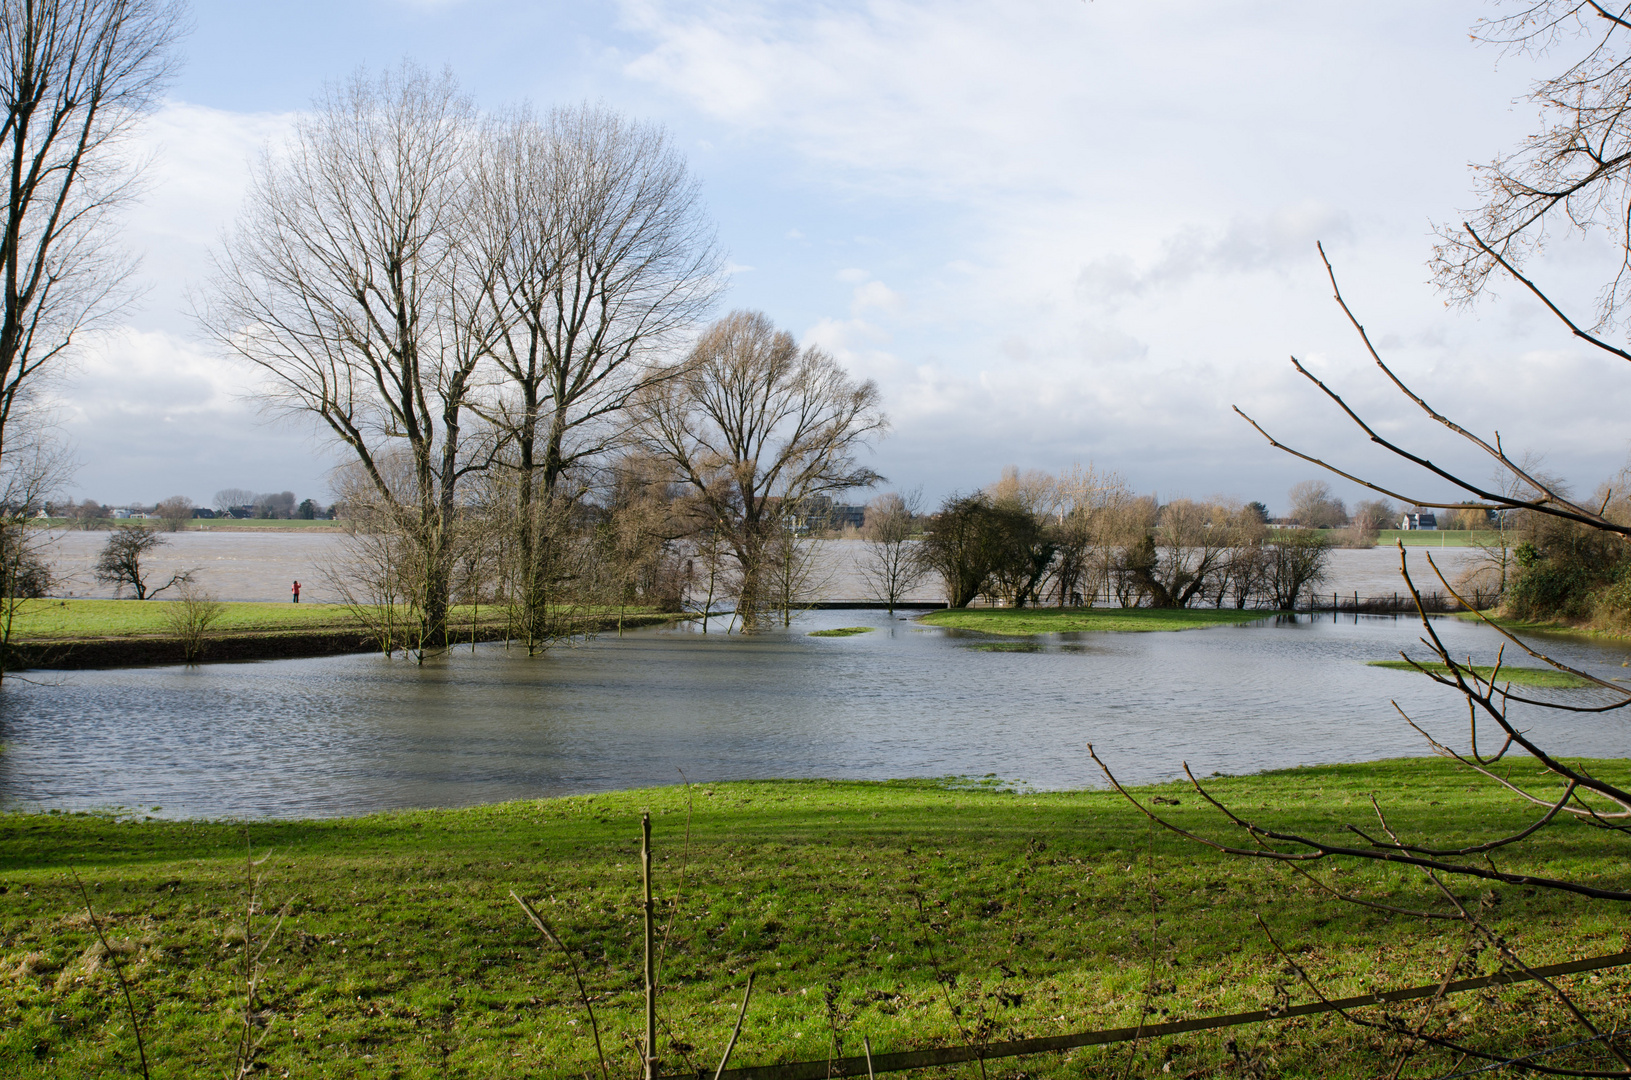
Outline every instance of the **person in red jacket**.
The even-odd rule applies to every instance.
[[[293,582],[292,593],[292,602],[298,604],[300,601],[300,584],[297,580]]]

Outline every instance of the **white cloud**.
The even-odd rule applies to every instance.
[[[871,309],[877,309],[896,314],[904,308],[904,297],[881,281],[869,281],[855,289],[852,310],[858,314]]]
[[[1424,283],[1428,220],[1449,218],[1468,198],[1466,163],[1517,143],[1529,121],[1506,106],[1533,74],[1519,58],[1501,64],[1465,41],[1481,0],[1429,6],[1394,0],[1347,10],[1282,0],[1179,0],[1169,5],[957,0],[619,0],[615,28],[584,19],[550,86],[576,96],[586,84],[636,114],[666,118],[691,153],[735,258],[732,306],[761,307],[882,386],[897,432],[879,448],[882,471],[934,491],[986,482],[1005,461],[1050,468],[1092,457],[1150,487],[1230,490],[1269,501],[1307,470],[1270,450],[1228,410],[1238,402],[1291,441],[1337,456],[1370,452],[1284,360],[1295,352],[1383,425],[1445,452],[1447,444],[1381,381],[1333,304],[1312,241],[1325,240],[1352,303],[1401,371],[1482,431],[1498,426],[1514,444],[1554,448],[1560,465],[1589,474],[1625,449],[1613,421],[1631,406],[1614,370],[1572,347],[1521,292],[1469,314],[1447,313]],[[80,430],[162,469],[161,449],[120,432],[182,426],[209,434],[174,458],[321,470],[307,437],[258,426],[234,393],[244,373],[215,363],[193,340],[182,291],[203,278],[210,244],[236,216],[251,159],[290,129],[291,114],[238,114],[175,101],[159,112],[142,138],[159,155],[127,233],[155,290],[123,344],[102,349],[69,388]],[[1591,299],[1590,244],[1554,250],[1560,294]],[[535,90],[533,74],[486,65],[487,106]],[[404,21],[404,33],[453,34],[457,20]],[[240,475],[222,481],[271,490],[304,482]],[[464,49],[480,64],[490,36],[472,30]],[[424,37],[418,54],[442,55],[443,40]]]
[[[144,197],[129,210],[125,244],[143,255],[142,277],[153,289],[136,325],[183,332],[188,328],[186,292],[206,277],[209,249],[238,216],[250,178],[251,166],[266,149],[277,146],[292,130],[295,114],[239,114],[172,100],[146,121],[138,136],[139,151],[151,162],[144,175]]]
[[[1128,5],[881,0],[814,5],[755,0],[625,0],[622,21],[644,47],[624,60],[623,72],[682,102],[739,145],[788,152],[800,184],[895,227],[866,228],[865,267],[828,268],[840,286],[808,331],[855,371],[878,379],[898,425],[881,458],[935,471],[944,487],[983,482],[987,449],[1054,467],[1077,455],[1127,467],[1150,485],[1232,489],[1269,500],[1306,467],[1271,451],[1228,408],[1237,401],[1290,439],[1334,455],[1369,453],[1284,359],[1296,352],[1345,385],[1355,404],[1470,469],[1485,469],[1421,426],[1370,366],[1331,297],[1313,242],[1323,240],[1362,319],[1396,344],[1399,367],[1483,429],[1505,423],[1519,441],[1570,448],[1578,468],[1595,469],[1622,451],[1610,425],[1569,421],[1579,402],[1558,373],[1591,358],[1539,358],[1557,328],[1521,303],[1467,317],[1447,312],[1424,282],[1429,220],[1450,218],[1468,197],[1466,164],[1520,138],[1527,121],[1505,104],[1528,84],[1529,71],[1466,44],[1473,8],[1378,4],[1360,17],[1297,4],[1189,3],[1158,9]],[[1608,384],[1600,400],[1606,417],[1631,396]]]
[[[294,488],[321,496],[328,455],[316,449],[308,429],[267,424],[255,401],[253,375],[201,342],[189,315],[188,293],[204,284],[211,247],[236,218],[249,182],[251,163],[292,129],[291,114],[240,114],[174,101],[162,106],[138,132],[136,151],[150,162],[144,175],[144,196],[128,212],[121,240],[142,258],[139,281],[148,287],[143,303],[122,325],[88,339],[52,391],[63,428],[84,464],[77,478],[78,489],[99,499],[157,499],[181,490],[202,501],[219,486]]]

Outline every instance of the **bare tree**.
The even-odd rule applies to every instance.
[[[148,582],[149,570],[143,563],[150,552],[166,543],[165,539],[155,531],[142,525],[126,524],[117,527],[111,532],[94,566],[94,576],[99,582],[115,586],[117,596],[127,586],[134,590],[136,600],[146,600],[174,586],[183,585],[193,581],[197,570],[184,570],[174,573],[166,583],[153,589]]]
[[[884,603],[891,615],[907,594],[921,582],[928,572],[916,536],[921,508],[921,488],[903,494],[890,492],[878,496],[867,505],[861,536],[864,548],[856,567],[872,598]]]
[[[788,332],[778,331],[764,314],[737,311],[712,325],[695,344],[680,374],[648,387],[638,400],[639,439],[646,452],[671,464],[703,527],[716,531],[733,556],[739,577],[737,599],[745,629],[755,625],[766,600],[763,587],[769,549],[800,504],[816,496],[870,486],[881,478],[873,471],[855,460],[868,438],[887,428],[873,382],[855,383],[830,355],[813,346],[800,349]]]
[[[1237,527],[1242,508],[1221,503],[1178,499],[1161,506],[1152,527],[1123,554],[1122,568],[1153,608],[1185,607],[1203,595],[1221,571],[1228,566],[1230,554],[1237,544]]]
[[[1320,480],[1307,480],[1294,485],[1288,493],[1291,521],[1304,528],[1315,529],[1326,529],[1339,527],[1347,523],[1350,517],[1342,500],[1336,497],[1328,484]]]
[[[1533,810],[1528,825],[1509,833],[1445,841],[1401,835],[1375,799],[1376,825],[1348,824],[1348,840],[1282,831],[1264,819],[1227,807],[1191,775],[1195,790],[1250,842],[1237,844],[1178,826],[1139,803],[1153,820],[1196,841],[1240,857],[1267,859],[1290,865],[1321,892],[1374,910],[1463,925],[1469,945],[1492,956],[1501,972],[1535,976],[1520,953],[1524,943],[1517,935],[1496,930],[1483,913],[1499,896],[1476,897],[1476,892],[1502,885],[1622,905],[1631,902],[1631,889],[1611,875],[1617,864],[1581,873],[1518,873],[1501,865],[1506,857],[1567,821],[1626,837],[1631,819],[1631,791],[1547,750],[1545,715],[1607,714],[1631,706],[1631,692],[1619,684],[1564,665],[1486,617],[1484,621],[1513,648],[1590,686],[1593,696],[1569,702],[1520,694],[1501,675],[1506,646],[1489,672],[1451,653],[1427,613],[1401,544],[1401,574],[1420,612],[1427,657],[1404,656],[1431,679],[1463,696],[1468,706],[1469,732],[1466,750],[1454,748],[1400,713],[1434,752],[1456,762]],[[1561,485],[1508,456],[1498,439],[1486,441],[1432,408],[1387,366],[1343,298],[1327,261],[1335,297],[1373,362],[1408,399],[1497,463],[1497,479],[1483,483],[1451,471],[1382,437],[1334,391],[1293,360],[1294,365],[1374,442],[1434,477],[1479,497],[1500,513],[1517,513],[1532,525],[1550,524],[1582,540],[1621,549],[1631,526],[1608,493],[1587,506],[1575,501]],[[1536,1069],[1562,1075],[1631,1076],[1631,1054],[1618,1024],[1596,1022],[1560,984],[1542,980],[1545,993],[1575,1027],[1566,1048],[1581,1047],[1580,1055],[1604,1053],[1598,1060]],[[1345,860],[1377,861],[1421,871],[1432,885],[1434,902],[1407,909],[1380,898],[1355,893],[1317,872],[1321,865]],[[1487,1032],[1407,1023],[1395,1017],[1360,1019],[1348,1019],[1403,1038],[1407,1054],[1424,1045],[1448,1049],[1457,1068],[1469,1058],[1497,1067],[1512,1064],[1512,1053]],[[1408,498],[1269,439],[1272,444],[1346,478],[1409,503],[1451,509],[1463,503]],[[1540,768],[1519,778],[1501,761],[1510,752],[1528,754]],[[1428,565],[1446,590],[1468,608],[1475,607],[1434,566],[1429,554]],[[1579,329],[1553,302],[1520,276],[1577,335]],[[1512,269],[1503,254],[1484,248],[1497,265]],[[1513,705],[1545,710],[1517,717]],[[1469,954],[1457,952],[1448,979]],[[1631,358],[1616,347],[1601,342],[1606,350]],[[1315,983],[1298,967],[1298,973],[1310,987]]]
[[[219,514],[228,515],[247,507],[252,507],[256,500],[256,493],[249,489],[233,488],[227,488],[216,492],[213,498],[213,507]]]
[[[247,209],[236,231],[216,257],[211,297],[201,322],[221,346],[262,369],[278,407],[317,418],[352,454],[396,532],[417,547],[414,607],[422,624],[420,642],[435,648],[445,640],[460,480],[469,468],[465,413],[477,366],[490,341],[481,308],[488,278],[468,242],[467,192],[474,111],[449,74],[434,77],[405,64],[398,72],[372,77],[362,73],[331,89],[302,121],[282,155],[264,157],[253,178]],[[399,480],[380,463],[399,446],[412,466]]]
[[[1283,529],[1270,539],[1265,548],[1267,556],[1266,574],[1263,587],[1277,610],[1295,611],[1301,597],[1310,593],[1326,580],[1332,544],[1328,538],[1313,530],[1299,529]]]
[[[192,518],[193,504],[188,497],[176,495],[161,501],[155,506],[155,513],[168,531],[179,531]]]
[[[1396,527],[1398,512],[1391,502],[1385,498],[1375,500],[1362,500],[1356,504],[1351,517],[1351,522],[1354,527],[1364,532],[1375,533],[1381,530]]]
[[[761,590],[765,608],[779,618],[784,627],[790,626],[793,613],[807,609],[831,580],[830,563],[822,558],[822,546],[829,541],[808,537],[801,537],[784,518],[772,533],[764,546]]]
[[[1058,605],[1092,603],[1105,584],[1111,562],[1112,531],[1117,509],[1131,497],[1125,482],[1115,473],[1101,473],[1092,466],[1075,465],[1054,480],[1049,499],[1041,510],[1049,520],[1050,533],[1058,550],[1052,569],[1055,600]]]
[[[296,504],[296,497],[292,491],[259,493],[254,498],[252,504],[254,517],[262,519],[277,519],[286,520],[293,516]]]
[[[581,497],[587,487],[564,485],[565,478],[621,443],[629,422],[629,405],[646,387],[670,373],[657,362],[713,301],[721,285],[719,252],[687,164],[662,128],[633,122],[603,107],[584,105],[536,116],[524,111],[490,125],[483,136],[473,196],[482,256],[493,266],[486,297],[499,330],[491,354],[502,374],[483,410],[505,441],[501,462],[513,471],[519,596],[529,646],[540,630],[550,598],[549,537],[542,524],[554,514],[552,502]]]
[[[188,665],[196,664],[206,646],[208,633],[224,612],[225,606],[209,592],[198,588],[190,580],[179,585],[178,598],[163,607],[165,621],[172,634],[181,643],[185,660]]]
[[[60,443],[39,430],[39,416],[23,418],[14,426],[12,449],[0,463],[0,680],[9,664],[14,621],[29,602],[44,598],[58,583],[48,560],[50,539],[37,515],[71,475],[74,463]]]
[[[1604,233],[1618,252],[1618,269],[1597,297],[1596,330],[1623,323],[1624,307],[1631,290],[1631,152],[1631,82],[1625,75],[1631,56],[1631,12],[1625,5],[1589,0],[1532,0],[1510,5],[1508,14],[1479,22],[1474,37],[1508,51],[1539,56],[1578,44],[1577,56],[1557,74],[1535,83],[1527,98],[1540,111],[1540,128],[1517,149],[1475,169],[1476,208],[1466,222],[1441,226],[1431,268],[1436,282],[1456,301],[1471,302],[1504,265],[1527,286],[1519,272],[1553,235]],[[1570,321],[1570,330],[1595,344],[1603,344]]]
[[[119,151],[134,123],[154,105],[173,71],[173,48],[179,34],[184,6],[168,0],[15,0],[0,10],[0,90],[5,107],[4,133],[7,199],[0,245],[3,303],[0,309],[0,461],[9,452],[8,429],[45,378],[60,366],[81,334],[121,308],[132,263],[120,255],[109,229],[114,212],[134,195],[135,171]]]

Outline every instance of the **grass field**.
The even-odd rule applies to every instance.
[[[1075,1031],[1194,1016],[1310,999],[1287,975],[1254,919],[1259,915],[1332,996],[1437,981],[1460,931],[1342,904],[1279,867],[1233,859],[1158,831],[1111,792],[1030,793],[995,790],[991,783],[805,781],[696,785],[687,859],[687,791],[671,788],[317,822],[196,823],[63,814],[0,816],[0,1074],[12,1078],[129,1075],[136,1051],[114,980],[73,883],[76,869],[129,977],[157,1077],[224,1075],[238,1027],[245,841],[265,855],[261,903],[290,913],[268,955],[266,1075],[345,1077],[598,1076],[591,1032],[561,955],[542,943],[507,893],[532,897],[578,958],[615,1074],[632,1076],[640,1013],[638,812],[653,813],[656,888],[664,913],[679,901],[662,973],[660,1057],[673,1070],[716,1064],[750,970],[758,979],[733,1065],[825,1058],[837,1035],[840,1053],[858,1053],[865,1034],[876,1052]],[[1336,836],[1343,821],[1366,822],[1373,791],[1405,838],[1459,844],[1532,819],[1509,798],[1434,759],[1295,770],[1212,782],[1232,806],[1285,827]],[[1128,1046],[991,1064],[991,1077],[1248,1075],[1241,1058],[1273,1076],[1365,1076],[1387,1071],[1370,1036],[1332,1016],[1144,1042],[1130,1063]],[[1504,887],[1492,917],[1533,963],[1600,955],[1631,945],[1622,908]],[[1498,857],[1501,866],[1625,885],[1624,843],[1605,831],[1562,826]],[[1516,1006],[1541,1000],[1531,987],[1458,996],[1450,1022],[1499,1032],[1505,1046],[1534,1046],[1575,1037],[1555,1011],[1525,1017]],[[1419,873],[1370,865],[1341,871],[1336,883],[1399,906],[1427,903],[1431,889]],[[1612,1021],[1631,1019],[1631,977],[1616,969],[1567,981]],[[1218,817],[1185,788],[1145,789],[1176,822],[1226,836]],[[1626,761],[1590,764],[1605,779],[1631,780]],[[1536,772],[1532,761],[1508,759],[1518,779]]]
[[[1408,530],[1379,530],[1377,544],[1391,546],[1400,540],[1408,547],[1463,547],[1478,544],[1498,544],[1500,534],[1493,531],[1451,530],[1430,531]]]
[[[1518,667],[1502,664],[1499,681],[1503,684],[1568,689],[1586,688],[1595,684],[1568,673],[1546,668]],[[1369,666],[1416,672],[1416,668],[1403,660],[1379,660],[1369,662]],[[1443,674],[1449,672],[1446,663],[1422,661],[1421,666],[1429,671]],[[1481,677],[1487,679],[1495,669],[1491,666],[1473,665],[1473,670]]]
[[[936,611],[921,617],[919,621],[930,625],[1002,635],[1031,635],[1066,632],[1124,631],[1128,632],[1173,631],[1257,621],[1273,617],[1273,612],[1220,609],[1084,608],[954,609]]]
[[[13,640],[22,641],[161,635],[170,633],[165,616],[169,601],[162,597],[152,600],[47,599],[23,602],[13,626]],[[359,625],[354,616],[343,606],[305,603],[227,602],[212,630],[219,632],[248,633],[345,628]]]

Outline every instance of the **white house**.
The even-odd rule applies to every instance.
[[[1406,513],[1401,520],[1399,527],[1402,530],[1413,530],[1436,531],[1438,527],[1435,514],[1430,512],[1421,512],[1417,513]]]

